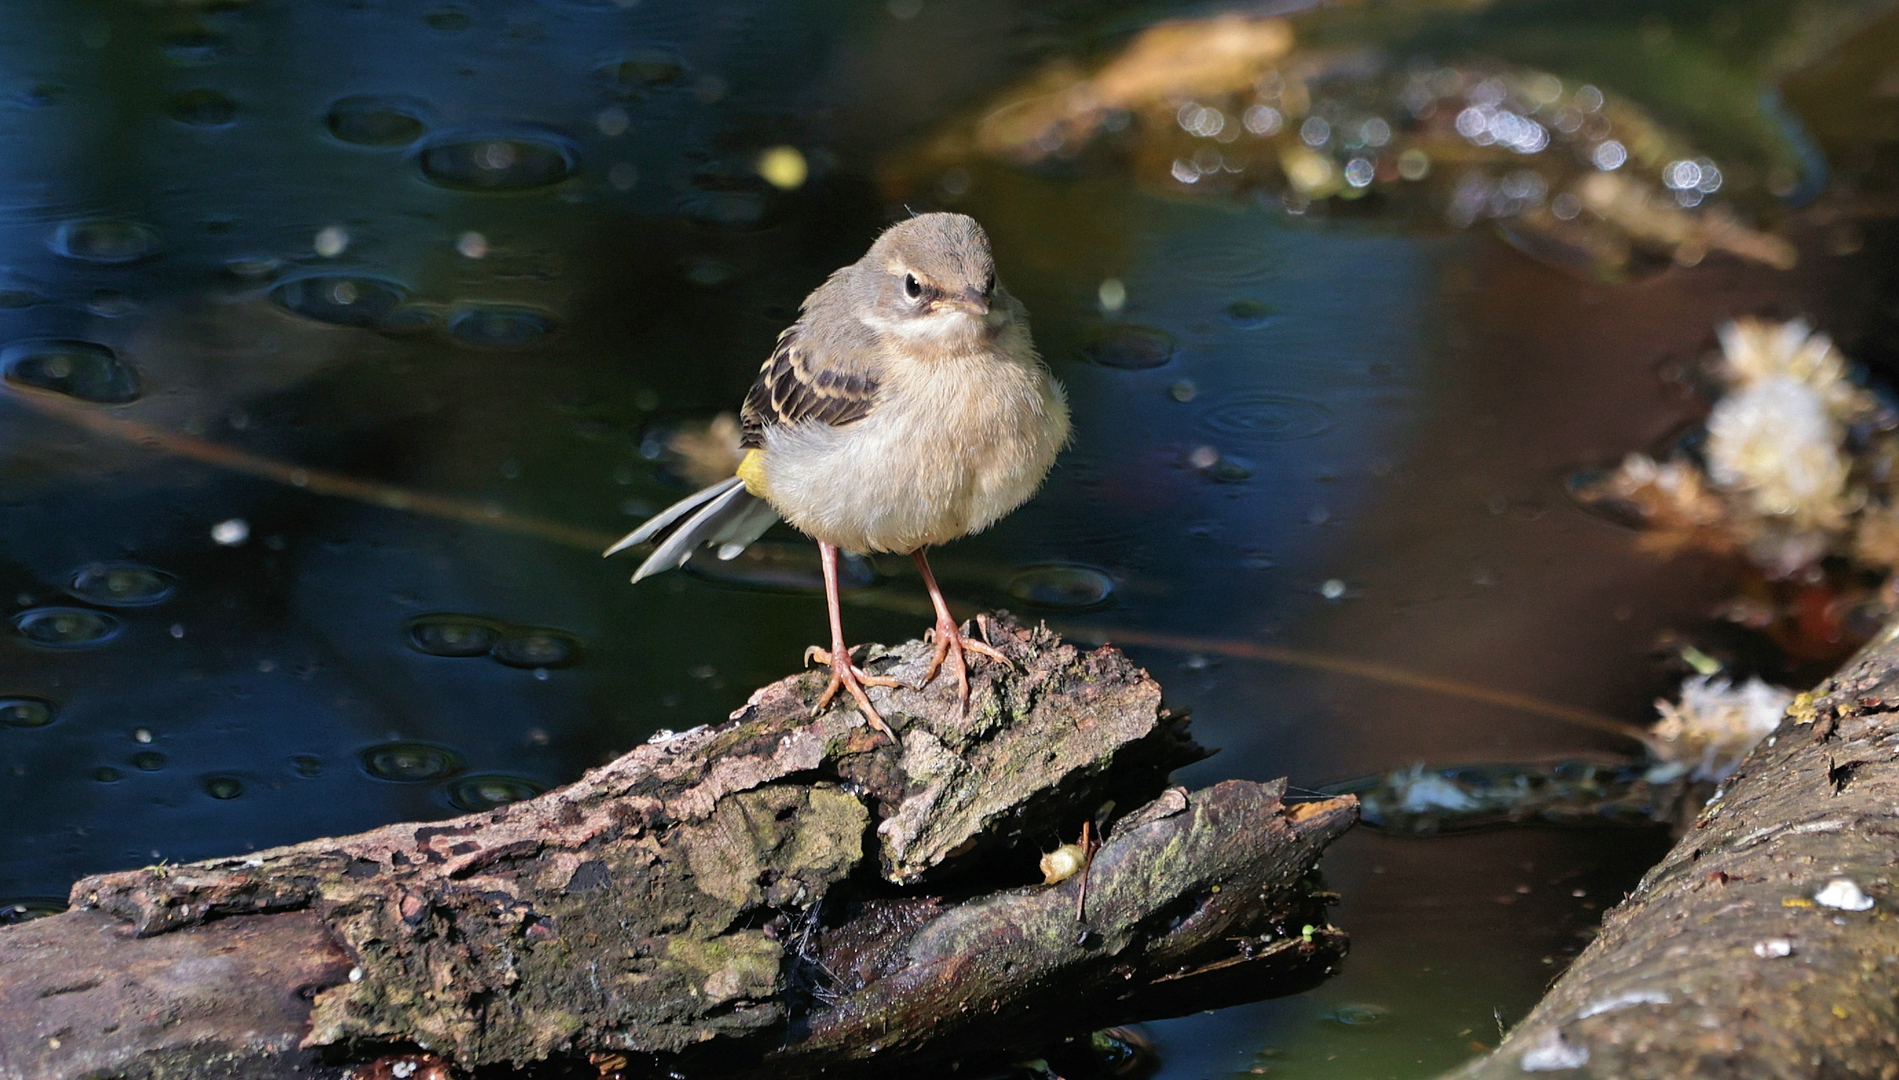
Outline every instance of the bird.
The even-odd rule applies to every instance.
[[[998,281],[989,236],[971,216],[936,211],[910,217],[886,228],[858,261],[835,271],[805,298],[795,321],[779,334],[739,412],[742,456],[733,477],[699,490],[652,517],[607,550],[606,556],[649,541],[658,544],[632,575],[633,582],[681,565],[703,546],[716,546],[719,559],[733,559],[782,518],[819,545],[830,627],[830,648],[808,648],[805,659],[830,666],[831,679],[812,712],[821,713],[843,689],[869,725],[897,744],[897,737],[871,702],[865,688],[907,685],[863,670],[852,661],[842,627],[838,578],[839,551],[911,555],[935,611],[933,657],[919,688],[927,687],[946,666],[956,679],[960,708],[968,711],[968,652],[1009,664],[1000,651],[960,631],[924,551],[986,528],[1030,499],[1042,484],[1072,432],[1065,392],[1034,349],[1026,309]]]

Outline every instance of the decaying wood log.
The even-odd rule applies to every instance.
[[[1899,627],[1896,623],[1817,690],[1798,698],[1776,732],[1757,748],[1671,851],[1605,919],[1601,933],[1495,1052],[1452,1075],[1467,1080],[1547,1074],[1643,1080],[1662,1077],[1757,1078],[1801,1076],[1890,1080],[1899,1074],[1899,799]]]
[[[873,733],[850,707],[809,715],[824,673],[807,673],[761,689],[727,724],[661,736],[570,786],[495,811],[200,863],[97,876],[74,885],[74,911],[0,931],[0,1078],[328,1076],[392,1048],[422,1048],[461,1068],[593,1058],[603,1068],[801,1074],[899,1055],[963,1055],[1037,1045],[1055,1024],[1092,1025],[1304,989],[1329,974],[1346,947],[1309,872],[1321,849],[1354,820],[1350,798],[1283,805],[1283,785],[1231,782],[1193,793],[1165,786],[1168,772],[1200,755],[1148,676],[1110,647],[1083,654],[1048,633],[994,621],[991,638],[1017,666],[982,665],[966,716],[943,679],[927,691],[874,691],[902,746]],[[1037,854],[1095,818],[1111,819],[1125,809],[1087,870],[1053,886],[1039,883]],[[870,655],[869,669],[916,682],[931,650],[917,641]]]

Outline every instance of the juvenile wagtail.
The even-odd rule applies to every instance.
[[[1007,663],[992,647],[961,635],[927,561],[924,549],[982,530],[1023,503],[1038,489],[1070,432],[1065,395],[1034,351],[1024,307],[997,282],[989,240],[977,221],[960,214],[930,212],[887,228],[858,262],[838,270],[804,299],[799,319],[783,331],[741,408],[743,457],[734,476],[673,504],[611,547],[606,554],[657,539],[659,545],[634,573],[632,581],[682,565],[701,545],[716,545],[719,558],[733,559],[781,517],[819,542],[828,605],[832,648],[806,652],[831,667],[832,677],[814,712],[823,710],[842,687],[874,728],[895,738],[867,696],[866,686],[901,686],[897,680],[867,674],[854,665],[842,631],[838,585],[838,550],[912,554],[935,608],[934,655],[924,680],[927,686],[948,659],[965,710],[969,695],[965,649]]]

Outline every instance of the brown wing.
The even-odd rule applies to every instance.
[[[741,411],[742,447],[761,448],[766,427],[817,421],[834,426],[846,425],[867,416],[875,402],[878,383],[867,375],[817,364],[800,340],[801,324],[794,324],[781,333],[772,354],[763,364],[758,378],[748,394]]]

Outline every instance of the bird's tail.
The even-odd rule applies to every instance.
[[[767,501],[751,494],[737,476],[694,493],[667,508],[618,541],[603,554],[609,556],[631,546],[659,539],[659,545],[632,575],[632,582],[682,565],[701,545],[718,545],[718,557],[723,560],[735,558],[780,518]]]

